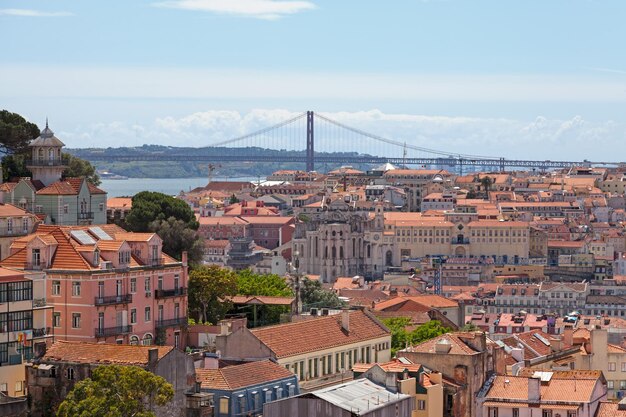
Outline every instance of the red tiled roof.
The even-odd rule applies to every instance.
[[[478,333],[474,334],[470,333],[448,333],[423,342],[417,345],[411,346],[407,348],[407,352],[436,353],[435,347],[439,341],[448,341],[451,347],[448,354],[465,355],[472,355],[478,353],[475,349],[472,348],[463,341],[464,337],[472,335],[476,337],[480,337]]]
[[[596,412],[595,417],[626,417],[626,409],[622,410],[619,409],[619,404],[612,402],[600,402],[598,408]]]
[[[289,371],[284,367],[268,360],[264,360],[229,366],[218,369],[196,369],[196,381],[200,383],[202,388],[212,390],[233,390],[245,387],[257,385],[292,377],[295,375]]]
[[[251,330],[253,334],[270,349],[274,352],[277,358],[281,358],[351,344],[362,341],[391,336],[389,330],[375,318],[362,311],[351,311],[349,315],[349,331],[345,331],[342,327],[342,314],[302,321]]]
[[[74,363],[93,364],[108,364],[129,365],[144,366],[148,364],[149,351],[152,349],[158,349],[158,358],[160,359],[173,350],[173,346],[142,346],[110,344],[68,341],[59,341],[53,343],[47,350],[42,359],[44,361],[61,361]]]

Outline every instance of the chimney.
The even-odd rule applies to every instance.
[[[540,390],[541,382],[540,378],[529,378],[528,381],[528,398],[529,402],[534,403],[536,403],[540,401]]]
[[[432,383],[439,384],[443,383],[442,382],[442,374],[439,372],[435,371],[431,371],[431,372],[429,375],[429,377]]]
[[[562,349],[562,339],[560,336],[556,336],[556,337],[550,339],[551,352],[560,352]]]
[[[565,346],[572,346],[573,344],[573,328],[570,326],[566,326],[563,332],[563,337],[562,341]]]
[[[150,366],[155,366],[158,360],[158,348],[152,348],[148,350],[148,365]]]
[[[343,309],[341,313],[341,325],[344,331],[348,332],[350,331],[350,311],[346,309]]]
[[[226,336],[230,334],[230,323],[224,320],[219,322],[220,328],[220,336]]]

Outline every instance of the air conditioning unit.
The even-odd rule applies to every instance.
[[[113,263],[110,261],[102,261],[100,264],[100,268],[104,270],[112,270],[113,268]]]
[[[150,291],[146,291],[145,294],[146,298],[150,298],[152,296],[152,292]]]

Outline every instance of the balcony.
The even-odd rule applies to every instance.
[[[187,294],[187,288],[182,287],[180,288],[168,290],[161,290],[157,289],[155,292],[155,298],[159,299],[171,297],[182,296]]]
[[[125,334],[128,334],[132,332],[132,326],[128,325],[124,326],[120,326],[105,328],[95,328],[95,337],[98,338],[107,337]]]
[[[67,166],[67,162],[61,159],[53,159],[49,160],[45,159],[36,159],[34,160],[30,160],[26,161],[27,168],[31,166],[36,167],[48,167],[46,166],[55,167],[63,167]]]
[[[187,318],[185,317],[181,317],[179,318],[170,319],[164,320],[158,320],[156,324],[156,328],[173,327],[182,326],[187,324]]]
[[[124,295],[107,296],[99,297],[95,297],[94,304],[97,306],[113,305],[120,304],[126,304],[132,302],[132,294],[122,294]]]
[[[50,327],[46,327],[44,328],[32,329],[33,338],[38,338],[43,337],[52,336],[53,334]]]
[[[93,220],[94,218],[94,213],[92,212],[79,212],[78,215],[78,219],[81,220]]]
[[[27,270],[41,271],[42,270],[45,268],[45,265],[40,262],[26,262],[24,265],[24,269]]]
[[[152,267],[159,267],[163,266],[163,260],[160,258],[155,258],[153,259],[149,259],[148,262],[147,266]]]
[[[43,308],[47,307],[47,302],[46,298],[35,298],[37,299],[33,299],[33,302],[32,307],[35,308]]]

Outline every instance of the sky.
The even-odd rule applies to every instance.
[[[625,2],[621,0],[398,0],[392,2],[339,0],[151,0],[70,1],[0,0],[0,37],[4,48],[0,56],[0,107],[16,112],[43,127],[46,120],[68,147],[108,147],[159,144],[178,146],[204,146],[267,126],[310,109],[351,126],[412,145],[444,150],[453,154],[478,154],[514,158],[610,161],[626,160],[626,98]],[[372,150],[366,140],[341,145],[364,153]],[[294,147],[304,147],[304,138],[293,138]],[[399,149],[389,150],[396,157]]]

